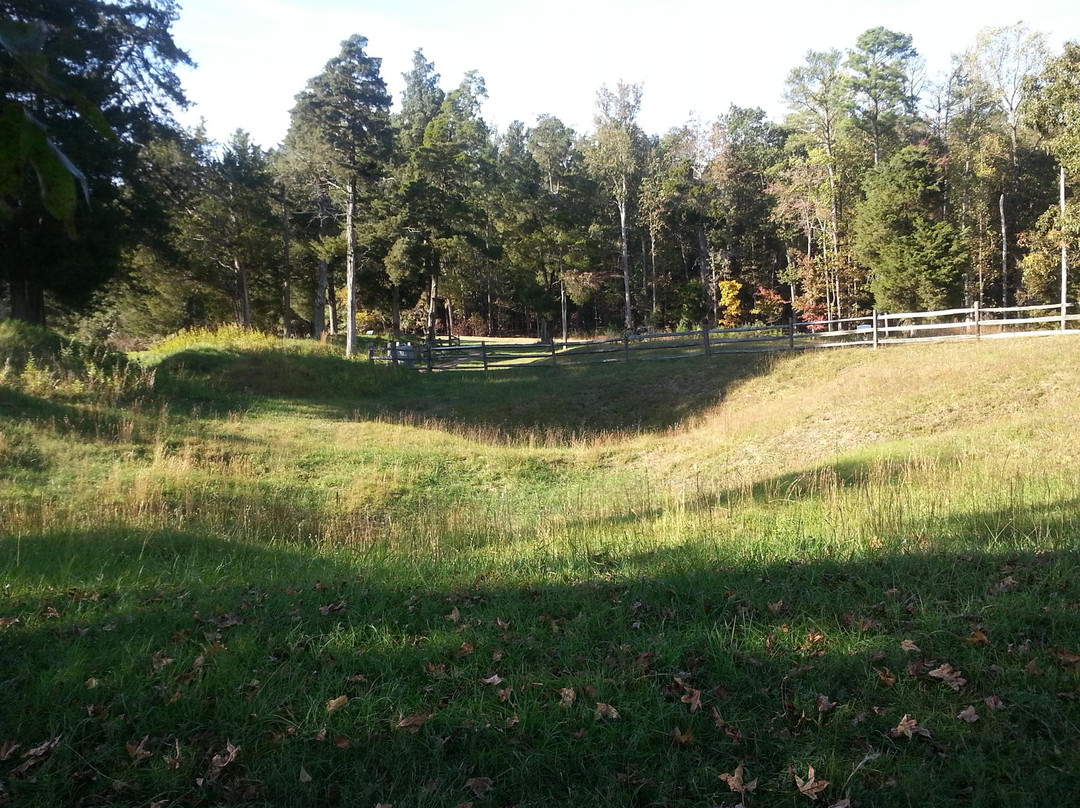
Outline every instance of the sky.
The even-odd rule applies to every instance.
[[[592,129],[597,89],[624,81],[643,85],[643,101],[638,123],[650,134],[661,134],[692,120],[711,122],[733,105],[762,108],[778,122],[787,113],[782,98],[785,79],[810,50],[849,49],[864,30],[879,26],[911,34],[931,80],[948,70],[951,56],[969,48],[982,28],[1023,23],[1045,34],[1054,54],[1066,40],[1080,39],[1080,3],[1075,0],[976,0],[544,0],[527,4],[508,0],[181,0],[180,18],[173,26],[174,40],[199,64],[196,70],[181,69],[180,75],[193,108],[179,116],[190,127],[203,120],[211,138],[222,143],[239,127],[266,149],[278,145],[285,137],[295,96],[340,50],[340,42],[357,33],[368,38],[368,55],[382,58],[381,74],[397,104],[414,51],[420,47],[441,75],[444,90],[455,88],[468,70],[476,70],[485,80],[489,96],[482,109],[485,120],[501,131],[516,119],[531,127],[540,114],[553,114],[582,134]]]

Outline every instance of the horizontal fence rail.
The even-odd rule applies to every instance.
[[[905,343],[1079,333],[1080,314],[1067,313],[1078,304],[996,308],[970,307],[927,312],[874,313],[866,316],[806,322],[794,320],[785,324],[678,332],[636,333],[608,339],[522,344],[481,341],[466,343],[456,336],[443,345],[414,344],[402,341],[369,347],[368,360],[430,371],[464,370],[490,370],[542,366],[673,359],[714,354],[751,353],[809,350],[838,347],[872,347]]]

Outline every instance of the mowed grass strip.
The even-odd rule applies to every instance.
[[[629,368],[553,369],[548,377],[425,377],[366,367],[344,364],[331,395],[272,388],[273,349],[212,346],[231,363],[252,363],[241,390],[213,359],[199,372],[185,356],[183,390],[163,359],[154,390],[119,406],[77,390],[46,395],[6,384],[0,416],[7,462],[0,476],[3,530],[0,540],[0,800],[16,805],[736,805],[838,804],[1035,805],[1080,790],[1076,458],[1068,447],[1078,381],[1073,341],[1039,341],[1038,353],[1013,343],[756,359],[646,363],[636,380],[641,413],[631,418]],[[593,389],[591,421],[557,423],[559,409],[572,416],[583,387]],[[529,392],[552,405],[548,422],[514,404]],[[611,428],[604,428],[604,390],[612,391]]]

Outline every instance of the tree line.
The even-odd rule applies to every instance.
[[[49,316],[105,336],[146,336],[224,322],[319,338],[342,331],[350,354],[361,330],[422,335],[532,333],[544,340],[583,332],[775,322],[792,312],[804,321],[855,316],[875,307],[896,312],[980,303],[1004,305],[1056,301],[1077,254],[1078,219],[1066,196],[1080,169],[1080,45],[1052,55],[1043,36],[1021,24],[984,30],[939,79],[930,81],[910,35],[881,28],[868,29],[846,50],[809,51],[782,88],[790,114],[776,123],[760,109],[732,107],[712,123],[691,122],[654,136],[638,125],[643,89],[623,82],[599,89],[592,131],[577,133],[552,114],[496,131],[483,120],[484,80],[472,72],[449,90],[423,50],[416,50],[396,109],[364,37],[351,36],[297,97],[285,142],[267,150],[239,130],[223,145],[175,125],[170,110],[186,102],[172,69],[190,61],[168,34],[179,10],[171,0],[0,2],[10,26],[0,30],[4,158],[0,165],[0,277],[9,316],[41,322]],[[29,125],[83,181],[89,201],[57,209],[37,159],[8,145]],[[48,62],[64,91],[36,80],[29,54]]]

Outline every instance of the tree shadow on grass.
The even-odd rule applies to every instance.
[[[708,549],[673,548],[597,561],[583,557],[511,576],[441,568],[417,558],[397,563],[361,553],[318,554],[301,545],[247,546],[192,533],[122,533],[0,539],[6,588],[0,599],[0,617],[19,619],[0,629],[0,674],[7,695],[0,703],[0,740],[21,744],[0,772],[0,781],[18,805],[176,804],[337,805],[388,803],[455,807],[479,792],[493,805],[723,805],[734,796],[718,778],[742,761],[759,786],[753,797],[784,806],[803,803],[792,774],[830,780],[829,801],[851,796],[867,805],[1038,804],[1080,788],[1075,742],[1077,666],[1070,654],[1080,633],[1080,566],[1075,553],[943,555],[912,553],[858,560],[746,564]],[[9,774],[34,747],[54,736],[62,740],[21,778]],[[907,715],[932,736],[890,737]],[[981,717],[973,724],[955,717],[971,704]]]
[[[230,351],[193,349],[170,356],[158,369],[158,391],[178,405],[236,409],[267,399],[320,405],[321,414],[339,418],[382,419],[409,424],[436,422],[467,430],[484,429],[515,439],[555,436],[587,438],[612,433],[665,430],[703,413],[722,399],[733,385],[767,371],[773,360],[766,355],[736,355],[687,359],[674,363],[617,363],[589,366],[521,368],[496,372],[424,373],[325,355],[283,353],[275,351]]]

